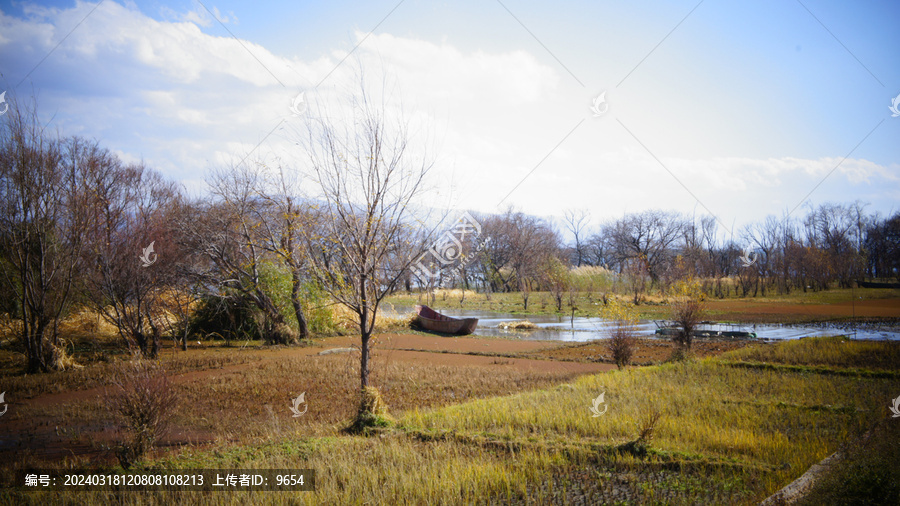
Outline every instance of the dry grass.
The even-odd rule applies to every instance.
[[[401,423],[429,431],[491,434],[499,440],[520,441],[535,438],[546,441],[575,441],[618,445],[634,439],[634,430],[647,410],[654,409],[662,413],[655,440],[659,448],[669,451],[703,456],[716,461],[734,461],[766,470],[756,494],[770,493],[837,448],[840,443],[857,435],[883,414],[885,401],[897,386],[892,380],[872,380],[731,368],[708,360],[624,371],[581,378],[569,388],[520,394],[505,398],[480,400],[435,411],[418,411],[401,418]],[[598,419],[588,415],[589,401],[602,391],[606,392],[607,413]]]
[[[376,316],[375,327],[375,333],[381,333],[401,331],[408,331],[416,314],[408,314],[397,317],[389,316],[395,314],[392,304],[386,303],[380,306]],[[341,335],[348,335],[359,334],[359,329],[358,316],[346,307],[336,303],[332,308],[334,317]]]
[[[521,321],[505,322],[498,323],[498,328],[510,330],[534,330],[538,326],[531,322],[526,320]]]
[[[214,351],[235,359],[230,368],[223,370],[212,367],[219,355],[206,351],[189,361],[190,353],[165,356],[161,362],[166,371],[181,370],[185,375],[171,377],[171,389],[181,399],[180,406],[173,413],[169,443],[216,440],[218,445],[241,444],[260,444],[274,439],[304,437],[327,437],[339,435],[356,414],[359,401],[358,357],[356,353],[279,357],[280,350],[222,349]],[[554,372],[528,372],[506,367],[415,364],[392,360],[389,350],[376,353],[371,378],[372,384],[376,385],[391,413],[400,413],[416,408],[435,408],[469,400],[547,387],[574,378],[577,374]],[[29,420],[35,437],[39,437],[44,424],[67,418],[70,429],[83,435],[82,440],[94,441],[95,447],[103,447],[103,435],[96,432],[115,423],[98,394],[75,396],[61,404],[23,406],[16,409],[18,419]],[[114,365],[106,364],[85,369],[97,377],[96,385],[109,384]],[[304,416],[294,419],[290,414],[291,399],[304,392],[308,408]],[[64,384],[77,388],[69,379]]]
[[[615,363],[614,356],[609,352],[610,339],[601,339],[585,343],[580,343],[531,352],[523,353],[523,357],[586,362],[598,362]],[[662,363],[670,358],[675,347],[671,340],[665,340],[654,338],[635,338],[633,344],[635,348],[630,363],[640,365],[654,365]],[[763,346],[755,342],[736,340],[704,340],[695,340],[692,346],[692,353],[698,358],[702,358],[719,355],[726,351],[748,346]]]
[[[186,406],[192,407],[179,415],[179,425],[220,435],[226,440],[260,441],[274,434],[307,435],[335,435],[355,416],[359,401],[358,354],[334,355],[268,360],[264,367],[253,367],[178,385]],[[387,353],[374,359],[371,381],[378,389],[391,412],[397,413],[416,408],[437,407],[468,400],[539,388],[570,379],[575,375],[555,373],[531,373],[514,370],[476,366],[447,366],[393,362]],[[305,391],[309,409],[305,416],[295,419],[285,418],[291,399]]]
[[[804,472],[809,467],[886,416],[888,400],[894,396],[897,380],[733,367],[718,359],[696,360],[580,377],[557,373],[530,373],[494,366],[442,366],[394,360],[389,350],[379,350],[371,377],[399,425],[368,438],[340,436],[340,430],[353,418],[359,399],[357,354],[279,357],[253,350],[233,350],[231,354],[259,358],[259,364],[201,376],[175,384],[184,402],[173,423],[215,435],[219,441],[208,450],[188,447],[147,464],[172,469],[207,468],[316,468],[317,492],[295,493],[176,494],[164,492],[115,494],[79,492],[77,496],[29,493],[28,500],[55,504],[64,502],[153,504],[177,502],[181,504],[343,504],[522,503],[573,503],[754,504]],[[873,359],[885,350],[854,342],[844,344],[846,361],[836,361],[830,353],[813,353],[816,344],[799,345],[783,343],[755,358],[805,356],[804,363],[852,364]],[[310,410],[301,418],[290,418],[290,399],[304,391]],[[600,417],[591,417],[591,400],[604,391],[608,411]],[[102,411],[86,400],[72,411],[87,419]],[[644,452],[623,452],[624,444],[643,440]],[[14,502],[22,497],[0,493],[0,502]]]
[[[1,376],[6,391],[14,391],[19,399],[26,399],[45,394],[51,394],[77,390],[86,390],[110,385],[113,372],[120,361],[130,359],[129,355],[121,354],[119,358],[91,364],[78,369],[32,375],[5,374]],[[256,358],[250,353],[233,353],[234,349],[222,348],[213,348],[182,353],[170,348],[161,353],[161,363],[168,374],[181,374],[193,371],[215,369],[248,362]]]
[[[772,345],[748,347],[732,351],[723,356],[724,359],[798,365],[862,368],[872,370],[897,370],[900,365],[900,342],[890,341],[852,341],[843,337],[825,337],[793,340]]]

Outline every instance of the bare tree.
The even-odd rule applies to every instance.
[[[568,290],[570,293],[570,306],[573,310],[574,317],[574,293],[570,291],[574,289],[572,281],[567,265],[557,257],[553,255],[547,255],[542,266],[544,284],[549,290],[554,300],[557,312],[562,311],[563,298]]]
[[[896,278],[900,272],[900,213],[895,213],[892,217],[882,220],[875,219],[867,232],[865,242],[865,248],[869,254],[867,265],[867,272],[869,277],[887,279]]]
[[[9,109],[0,127],[0,263],[6,264],[2,270],[4,291],[13,299],[17,315],[22,321],[21,334],[28,362],[27,369],[31,373],[63,368],[65,364],[59,338],[58,323],[73,301],[74,283],[79,274],[85,223],[78,194],[77,175],[82,168],[81,141],[74,141],[64,148],[58,139],[47,134],[38,117],[36,105],[24,106],[13,97],[8,97]]]
[[[644,256],[639,256],[626,261],[624,271],[627,275],[627,278],[632,296],[633,304],[639,305],[647,288],[648,268],[648,264]]]
[[[414,225],[410,215],[410,207],[424,189],[424,181],[432,163],[411,148],[409,126],[401,111],[393,115],[386,93],[372,94],[361,75],[358,89],[352,96],[350,117],[344,122],[321,113],[307,122],[307,131],[301,142],[309,159],[311,179],[317,183],[323,218],[316,229],[306,229],[306,243],[311,270],[329,294],[354,314],[360,335],[360,383],[364,393],[369,386],[370,362],[370,342],[380,304],[403,278],[416,257],[404,255],[410,249],[402,241]]]
[[[573,236],[574,240],[575,259],[574,260],[576,267],[580,267],[586,260],[587,256],[587,250],[585,242],[586,231],[590,218],[590,212],[584,209],[571,209],[565,211],[564,217],[566,226],[569,231]]]
[[[160,302],[160,307],[165,313],[161,320],[164,327],[173,340],[173,345],[180,345],[182,350],[186,352],[188,338],[191,331],[190,320],[197,305],[200,301],[200,290],[196,285],[192,286],[187,280],[178,280],[183,282],[167,287],[163,297]]]
[[[584,262],[590,265],[604,267],[608,268],[610,263],[608,256],[608,244],[601,231],[588,237],[583,245],[585,254]]]
[[[640,213],[630,214],[619,220],[606,224],[603,228],[603,234],[609,244],[608,248],[617,263],[622,264],[629,260],[640,258],[645,264],[648,274],[654,283],[658,280],[666,264],[674,258],[674,251],[683,237],[682,232],[686,225],[684,220],[679,214],[654,210],[649,210]]]
[[[512,233],[513,224],[508,219],[506,215],[491,215],[482,220],[482,232],[489,240],[479,256],[479,268],[491,291],[496,292],[513,290],[513,272],[509,267],[513,253],[512,245],[509,237]]]
[[[537,284],[546,279],[544,269],[548,263],[548,256],[559,254],[559,235],[546,221],[510,208],[502,216],[493,216],[486,221],[485,227],[490,243],[486,249],[484,259],[489,262],[491,273],[496,279],[502,282],[504,290],[509,291],[514,288],[518,289],[522,296],[523,309],[528,309],[528,299]]]
[[[825,203],[815,209],[811,209],[805,220],[808,246],[812,247],[824,254],[824,262],[828,265],[824,270],[820,270],[822,278],[828,278],[823,282],[817,281],[821,288],[827,288],[827,282],[836,278],[842,287],[849,287],[852,279],[856,277],[862,272],[865,261],[861,252],[862,236],[868,221],[863,214],[864,205],[858,201],[848,205]]]
[[[105,150],[96,153],[90,170],[85,173],[83,185],[90,190],[92,215],[87,254],[91,266],[85,281],[88,296],[97,312],[116,328],[128,347],[149,358],[156,357],[160,349],[162,333],[166,318],[164,304],[166,287],[175,280],[176,260],[171,253],[175,250],[174,223],[169,218],[179,196],[177,187],[158,173],[142,165],[123,166],[116,156]]]

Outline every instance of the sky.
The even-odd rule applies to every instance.
[[[451,211],[502,212],[508,207],[557,220],[569,209],[588,210],[593,225],[644,209],[674,210],[690,216],[715,215],[725,236],[767,216],[803,215],[810,204],[862,201],[870,212],[886,216],[900,211],[900,120],[889,109],[900,94],[900,6],[895,2],[804,0],[729,2],[720,0],[648,2],[426,1],[240,2],[207,0],[0,2],[0,90],[22,99],[34,96],[42,119],[62,134],[93,138],[128,162],[143,162],[199,194],[209,169],[257,161],[301,171],[305,160],[297,138],[309,116],[340,115],[358,69],[388,83],[389,112],[403,112],[412,127],[416,155],[434,162],[424,203]],[[290,109],[302,92],[303,109]]]

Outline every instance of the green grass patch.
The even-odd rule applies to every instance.
[[[775,491],[836,449],[841,442],[857,436],[881,416],[896,382],[882,378],[865,378],[815,374],[799,375],[788,371],[735,368],[710,359],[630,370],[581,378],[568,389],[544,390],[500,398],[478,400],[429,412],[412,412],[401,418],[399,423],[419,429],[494,435],[502,440],[515,441],[535,437],[552,441],[575,441],[620,445],[635,439],[643,416],[650,409],[662,413],[653,447],[663,451],[699,455],[714,461],[734,460],[768,472],[737,471],[731,478],[742,480],[758,500]],[[608,412],[598,418],[590,415],[591,400],[604,391]]]
[[[819,337],[785,341],[772,345],[747,347],[735,350],[722,355],[723,360],[750,362],[763,362],[771,364],[814,366],[823,366],[833,368],[852,368],[871,371],[900,371],[900,342],[892,341],[854,341],[842,336],[837,337]]]

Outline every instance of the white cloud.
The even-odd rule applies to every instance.
[[[515,51],[499,54],[491,54],[481,51],[465,54],[449,44],[443,43],[439,45],[424,41],[399,37],[388,34],[372,34],[360,49],[366,56],[369,64],[376,65],[379,55],[397,76],[405,89],[425,98],[448,101],[452,106],[464,102],[490,100],[516,106],[538,101],[557,88],[560,78],[555,70],[542,64],[530,53],[523,51]],[[360,41],[366,35],[357,31],[356,36]]]
[[[493,213],[501,199],[520,182],[509,201],[537,215],[561,215],[566,208],[586,207],[598,218],[651,207],[674,208],[687,212],[698,206],[693,197],[614,120],[617,113],[651,149],[663,149],[682,133],[653,114],[641,115],[628,108],[628,93],[609,93],[613,105],[607,118],[591,118],[588,108],[595,89],[582,89],[528,50],[463,51],[452,45],[390,34],[356,32],[347,47],[301,57],[281,56],[254,42],[207,34],[200,28],[214,26],[205,10],[163,13],[167,21],[156,21],[136,9],[106,0],[31,76],[40,93],[41,110],[58,112],[55,120],[65,133],[97,138],[104,145],[157,168],[195,188],[209,164],[227,164],[246,155],[265,139],[257,155],[282,158],[288,164],[297,150],[290,136],[301,124],[287,109],[298,92],[306,89],[311,106],[318,104],[338,115],[338,92],[352,85],[355,60],[373,75],[384,70],[397,85],[396,91],[413,123],[430,131],[439,151],[437,170],[440,192],[435,201]],[[831,156],[815,158],[670,157],[661,151],[658,157],[687,188],[727,222],[755,219],[793,206],[842,160]],[[0,65],[7,80],[18,81],[95,6],[80,2],[68,10],[28,6],[23,20],[0,14]],[[862,159],[846,159],[813,196],[846,202],[839,191],[851,185],[862,198],[885,199],[896,193],[900,165],[884,166]],[[554,152],[553,148],[582,119],[587,119]],[[351,57],[338,66],[349,50],[361,42]],[[319,90],[310,89],[327,76]],[[543,164],[522,182],[545,156]],[[659,104],[646,105],[654,113]]]

